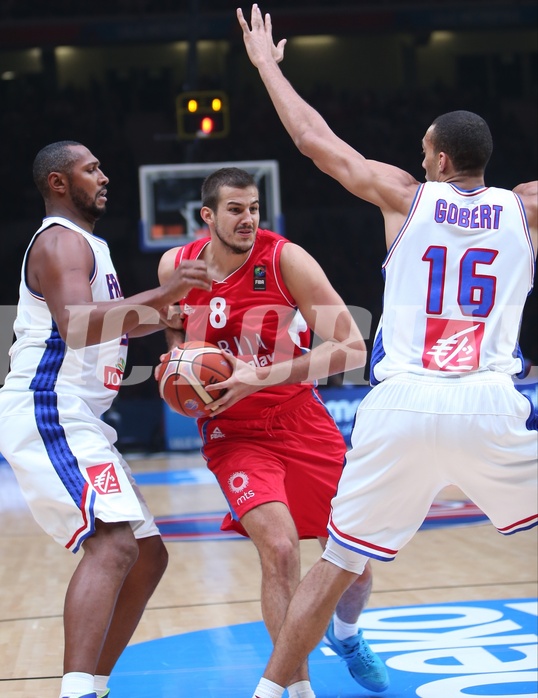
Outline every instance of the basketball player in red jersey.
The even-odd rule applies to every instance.
[[[300,575],[299,539],[317,537],[324,547],[331,500],[342,470],[347,446],[313,384],[317,379],[364,365],[366,357],[364,341],[345,304],[332,287],[321,267],[305,250],[273,232],[258,228],[260,217],[258,188],[251,174],[234,167],[220,169],[208,176],[202,186],[202,216],[210,236],[165,252],[159,266],[159,280],[164,284],[183,260],[203,260],[213,284],[210,292],[194,289],[178,301],[183,328],[175,332],[168,331],[169,347],[191,340],[207,341],[220,347],[236,366],[233,377],[218,385],[228,391],[208,408],[208,416],[198,421],[203,455],[219,483],[231,509],[221,526],[249,536],[258,549],[262,570],[262,613],[271,638],[275,641]],[[369,565],[339,602],[330,628],[356,637],[355,651],[349,668],[357,681],[370,690],[382,692],[388,685],[386,667],[367,645],[358,626],[359,615],[367,602],[372,584]],[[288,689],[291,698],[313,698],[306,661],[292,677]],[[311,330],[324,341],[309,352]]]

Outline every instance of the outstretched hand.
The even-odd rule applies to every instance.
[[[271,16],[267,13],[263,17],[258,5],[253,3],[251,13],[251,30],[245,18],[241,8],[237,8],[237,15],[239,23],[243,32],[243,37],[248,56],[255,67],[259,67],[262,62],[270,58],[278,63],[284,58],[284,48],[287,40],[283,39],[275,45],[272,34],[272,29]]]

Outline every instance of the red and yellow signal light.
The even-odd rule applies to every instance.
[[[180,94],[176,101],[176,107],[178,134],[180,139],[219,138],[226,137],[229,133],[229,110],[227,94],[221,91],[192,91]]]

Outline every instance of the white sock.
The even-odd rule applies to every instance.
[[[285,689],[282,687],[267,679],[262,678],[259,683],[252,698],[282,698]]]
[[[95,675],[94,680],[94,690],[96,691],[98,698],[101,698],[105,694],[108,689],[107,683],[111,676]]]
[[[79,698],[84,695],[94,692],[94,676],[86,673],[78,672],[69,672],[64,675],[62,679],[60,698]]]
[[[338,640],[344,640],[355,635],[358,630],[358,622],[354,623],[347,623],[338,618],[337,614],[335,613],[333,618],[334,626],[334,634]]]
[[[288,690],[289,698],[316,698],[314,693],[312,689],[310,681],[303,680],[305,681],[300,681],[288,686]]]

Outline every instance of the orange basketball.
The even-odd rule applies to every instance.
[[[204,407],[220,397],[226,391],[207,392],[204,386],[221,382],[230,377],[232,373],[232,367],[218,347],[204,342],[190,341],[172,349],[163,360],[158,368],[157,377],[160,395],[172,410],[185,416],[197,418],[211,415]]]

